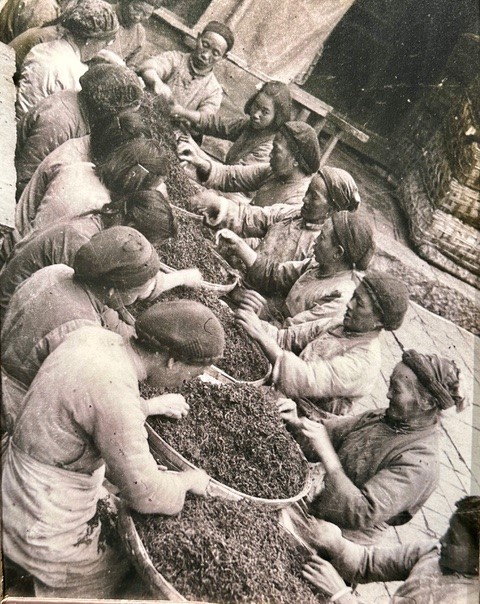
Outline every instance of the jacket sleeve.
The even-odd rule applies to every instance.
[[[303,261],[290,261],[282,263],[278,263],[272,258],[268,256],[266,257],[259,257],[248,271],[246,275],[246,280],[257,290],[264,293],[276,293],[286,295],[297,280],[310,266],[311,259],[307,259]]]
[[[167,51],[152,57],[143,62],[138,69],[139,74],[148,69],[154,69],[160,79],[164,82],[169,79],[181,59],[181,54],[177,51]]]
[[[435,486],[437,478],[437,465],[434,451],[422,446],[414,445],[411,449],[400,454],[359,489],[341,469],[326,476],[324,489],[312,503],[312,513],[345,529],[363,529],[386,522],[393,517],[418,505],[418,501],[425,501]]]
[[[197,109],[200,113],[208,115],[214,114],[218,112],[220,108],[222,102],[223,96],[223,90],[221,86],[217,83],[207,90],[203,99],[198,103]]]
[[[300,314],[307,317],[305,322],[292,325],[286,328],[278,329],[276,336],[277,342],[282,349],[299,354],[312,341],[323,334],[329,329],[339,324],[337,315],[332,316],[328,314],[323,316],[321,305],[316,305],[312,309]]]
[[[102,388],[102,401],[89,398],[83,405],[83,409],[74,412],[81,414],[80,423],[92,437],[109,470],[109,476],[114,484],[120,489],[120,493],[132,508],[142,513],[176,514],[183,508],[185,492],[179,473],[160,471],[149,449],[146,430],[144,426],[145,416],[145,407],[134,387],[119,376],[107,388]],[[84,405],[89,403],[91,408],[86,410]]]
[[[276,386],[287,396],[293,398],[311,398],[316,399],[326,397],[361,397],[368,393],[372,387],[371,380],[366,380],[365,376],[371,374],[371,365],[374,360],[370,352],[363,349],[358,350],[352,349],[342,355],[337,355],[330,359],[317,358],[313,360],[305,361],[292,352],[284,351],[274,365],[272,379]]]
[[[244,127],[247,120],[244,118],[226,118],[212,114],[206,114],[202,113],[197,127],[203,134],[219,138],[225,140],[233,141],[237,139]]]
[[[241,165],[223,165],[216,162],[212,162],[211,171],[207,180],[203,183],[205,186],[227,192],[253,192],[260,188],[265,181],[271,174],[271,169],[269,164]]]

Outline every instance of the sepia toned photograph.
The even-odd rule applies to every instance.
[[[480,310],[480,6],[471,0],[0,0],[0,183],[1,521],[2,601],[6,604],[195,602],[217,604],[478,604],[480,597]]]

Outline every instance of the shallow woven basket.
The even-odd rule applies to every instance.
[[[222,295],[228,294],[230,292],[236,287],[240,279],[240,275],[234,270],[216,250],[212,249],[211,251],[212,255],[227,272],[232,278],[232,282],[225,284],[220,284],[203,281],[202,286],[209,290]],[[191,218],[200,223],[203,223],[203,217],[177,206],[172,205],[175,211]],[[178,269],[173,268],[164,263],[160,262],[161,271],[168,273],[177,271]]]
[[[307,472],[303,489],[296,495],[292,497],[283,499],[269,499],[252,496],[236,490],[212,478],[210,480],[207,492],[208,496],[218,497],[222,497],[226,499],[237,501],[244,499],[259,504],[265,505],[273,509],[281,509],[288,506],[306,496],[310,489],[312,481],[309,468],[307,468]],[[179,453],[162,438],[157,433],[147,422],[146,425],[150,447],[153,452],[162,464],[173,470],[184,470],[199,469],[195,465],[190,462]]]
[[[128,553],[129,554],[136,569],[143,580],[150,589],[152,596],[168,601],[181,602],[188,602],[188,600],[177,591],[173,586],[154,566],[139,535],[133,520],[126,505],[122,503],[119,510],[118,519],[118,523],[120,535]],[[283,525],[279,523],[279,527],[293,546],[300,552],[310,554],[315,553],[298,538],[296,534]]]
[[[265,385],[270,379],[273,367],[269,363],[269,368],[265,376],[257,380],[250,381],[246,380],[240,380],[235,378],[231,376],[220,368],[215,365],[211,365],[208,369],[208,373],[217,379],[221,382],[233,383],[239,385],[250,385],[259,387]]]

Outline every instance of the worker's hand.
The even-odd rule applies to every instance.
[[[184,286],[192,288],[200,287],[203,282],[203,278],[202,274],[199,269],[195,268],[190,269],[183,269],[178,271],[181,275],[182,281]]]
[[[302,574],[307,580],[323,593],[330,597],[346,587],[346,584],[335,568],[330,563],[316,555],[313,555],[304,567]],[[343,602],[342,598],[337,600],[337,602]],[[347,601],[352,601],[350,597]]]
[[[186,140],[184,135],[179,137],[177,147],[177,154],[181,162],[186,162],[200,169],[205,173],[209,175],[211,167],[211,162],[206,158],[204,153],[200,151],[197,144],[190,140]]]
[[[256,314],[248,310],[239,309],[235,312],[235,316],[238,324],[243,327],[248,334],[254,339],[260,342],[266,335],[262,327],[262,323]]]
[[[147,401],[148,405],[149,415],[161,415],[165,417],[169,417],[175,419],[180,419],[188,414],[189,410],[189,406],[184,397],[180,394],[170,393],[151,398]]]
[[[153,92],[157,95],[161,97],[166,101],[170,101],[172,97],[172,92],[169,86],[164,83],[158,78],[153,84]]]
[[[322,423],[311,420],[307,418],[303,418],[301,432],[303,437],[309,441],[309,444],[313,451],[321,458],[323,458],[323,453],[327,447],[331,444],[326,428]]]
[[[258,315],[263,310],[267,303],[267,300],[260,294],[254,290],[248,289],[244,289],[236,295],[236,301],[241,309],[250,311],[255,313]]]
[[[196,495],[203,496],[207,496],[207,491],[208,485],[210,481],[210,477],[204,470],[200,469],[194,470],[188,470],[183,473],[184,478],[188,486],[187,490]]]
[[[211,191],[205,191],[194,196],[191,202],[196,209],[197,212],[203,214],[205,223],[212,228],[220,227],[224,221],[227,215],[229,205],[228,200]]]
[[[301,426],[301,421],[299,417],[296,403],[292,400],[288,398],[279,398],[276,402],[277,409],[280,413],[282,420],[287,424],[291,426]]]
[[[238,246],[239,242],[243,239],[229,229],[223,228],[215,233],[215,243],[217,247],[222,247],[222,248],[234,253]]]

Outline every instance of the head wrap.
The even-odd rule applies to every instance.
[[[66,11],[60,22],[62,26],[75,35],[82,38],[104,39],[113,38],[119,29],[119,25],[114,6],[109,3],[102,0],[83,0],[74,5],[72,9]]]
[[[368,271],[362,281],[363,285],[367,291],[374,305],[382,318],[384,329],[390,331],[398,329],[402,323],[408,308],[409,297],[407,288],[401,281],[382,272],[378,271]]]
[[[327,187],[329,204],[337,211],[347,210],[351,212],[357,210],[361,201],[358,188],[353,178],[347,171],[333,167],[324,167],[317,172],[323,179]]]
[[[213,20],[206,24],[204,28],[201,33],[202,34],[209,32],[213,32],[219,35],[224,38],[227,44],[227,53],[233,48],[234,42],[234,36],[230,28],[224,24],[218,21]]]
[[[305,174],[309,175],[317,172],[320,166],[320,157],[321,153],[317,135],[312,127],[304,122],[298,121],[291,121],[284,124],[279,131],[286,139],[290,150],[298,163]]]
[[[291,119],[292,103],[291,95],[287,85],[278,81],[271,81],[262,84],[258,91],[247,100],[244,109],[245,114],[249,114],[253,103],[259,94],[263,93],[272,100],[274,107],[274,118],[272,124],[271,129],[277,130],[283,125]]]
[[[162,193],[156,190],[148,190],[131,194],[125,201],[125,213],[127,218],[133,221],[136,229],[151,241],[156,242],[161,242],[175,236],[177,232],[177,224],[170,205]]]
[[[155,250],[145,237],[133,228],[122,226],[114,226],[94,235],[91,240],[80,248],[75,256],[73,265],[75,277],[88,283],[99,284],[116,287],[120,289],[130,289],[142,286],[157,274],[160,268],[159,258]]]
[[[108,63],[102,63],[91,66],[80,79],[81,94],[90,109],[93,118],[97,120],[108,115],[112,115],[129,108],[138,106],[143,96],[143,91],[138,76],[131,70],[125,67]]]
[[[212,311],[199,302],[187,300],[175,300],[167,302],[159,302],[153,305],[139,316],[136,321],[136,329],[138,341],[146,346],[155,350],[166,349],[175,358],[186,362],[202,364],[206,365],[223,356],[225,341],[225,335],[222,325]]]
[[[464,410],[464,398],[460,395],[459,388],[459,379],[460,371],[454,361],[435,355],[427,355],[421,354],[412,349],[403,352],[402,362],[414,372],[419,381],[434,397],[437,407],[442,411],[454,406],[459,411]]]
[[[372,226],[368,220],[356,214],[353,214],[347,211],[333,213],[332,221],[335,234],[339,242],[343,248],[347,258],[356,269],[360,270],[366,270],[375,250],[374,234]]]

